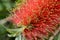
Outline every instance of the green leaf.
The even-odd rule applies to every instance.
[[[20,34],[19,36],[14,39],[17,40],[23,40],[21,38],[22,36]]]
[[[7,32],[5,26],[0,24],[0,34],[2,35],[6,33]]]
[[[22,33],[25,28],[26,27],[20,27],[22,28],[13,29],[9,29],[8,27],[7,31],[11,34],[8,34],[9,37],[13,37],[17,36]]]
[[[5,26],[0,24],[0,40],[8,40],[9,38],[7,36],[7,32]]]
[[[54,40],[60,40],[60,31],[54,38]]]
[[[58,39],[59,40],[60,40],[60,34],[59,32]]]
[[[21,36],[23,35],[21,34],[14,39],[16,40],[26,40],[25,37]]]

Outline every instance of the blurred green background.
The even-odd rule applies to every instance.
[[[0,0],[0,20],[7,17],[10,13],[9,14],[9,10],[13,8],[16,0]],[[0,40],[14,40],[14,38],[9,38],[7,35],[7,33],[5,29],[1,24],[0,27]]]
[[[0,0],[0,19],[2,19],[8,16],[9,15],[9,11],[7,10],[11,10],[9,9],[13,8],[14,5],[16,0]]]

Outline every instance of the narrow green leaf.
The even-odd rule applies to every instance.
[[[26,40],[25,37],[21,36],[23,35],[21,34],[14,39],[16,40]]]
[[[60,34],[59,32],[58,39],[59,40],[60,40]]]
[[[17,36],[22,33],[25,28],[26,27],[20,27],[22,28],[12,29],[7,29],[7,31],[11,34],[8,34],[9,37],[13,37]]]
[[[7,32],[5,26],[0,24],[0,40],[8,40],[9,38],[7,36]]]
[[[0,34],[5,34],[6,33],[6,29],[5,26],[0,24]]]
[[[54,38],[54,40],[60,40],[60,31]]]
[[[19,36],[14,39],[17,40],[23,40],[21,38],[22,36],[20,34]]]

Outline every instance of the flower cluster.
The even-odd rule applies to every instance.
[[[55,32],[55,31],[58,27],[58,26],[60,23],[60,0],[24,0],[26,1],[22,4],[18,5],[17,6],[15,9],[14,8],[12,12],[14,13],[11,19],[12,22],[18,26],[24,25],[28,27],[25,29],[24,28],[23,34],[27,39],[28,40],[44,40],[46,37],[46,39]]]

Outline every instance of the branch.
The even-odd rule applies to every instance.
[[[10,21],[8,20],[12,17],[10,16],[4,19],[0,20],[0,24],[4,24],[8,21]]]

